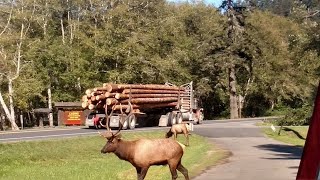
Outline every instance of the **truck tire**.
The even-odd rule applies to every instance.
[[[173,112],[172,111],[171,122],[172,125],[177,124],[177,113]]]
[[[124,130],[128,129],[128,125],[129,123],[127,119],[126,121],[124,121],[122,129]]]
[[[183,120],[182,117],[181,113],[177,113],[176,116],[176,120],[177,124],[181,124]]]
[[[119,115],[119,127],[121,122],[122,124],[121,120],[125,120],[122,125],[122,130],[124,130],[128,129],[128,125],[129,123],[128,122],[127,115],[123,114],[125,115]],[[121,117],[122,116],[124,117]],[[122,118],[124,119],[121,119]]]
[[[100,124],[100,119],[95,126],[96,129],[101,129],[102,127]]]
[[[168,125],[171,126],[177,123],[176,120],[178,119],[176,117],[176,113],[172,112],[169,112],[166,114],[168,118]]]
[[[203,119],[204,117],[203,112],[200,112],[200,117],[198,123],[198,124],[202,124]]]
[[[203,111],[199,111],[199,117],[197,123],[198,124],[202,124],[204,117]]]
[[[134,114],[131,114],[128,119],[128,124],[130,129],[133,130],[135,129],[136,122],[136,118]]]

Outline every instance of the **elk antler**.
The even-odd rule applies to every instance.
[[[118,130],[114,135],[115,136],[119,135],[120,132],[123,127],[123,123],[128,120],[128,119],[132,114],[133,116],[132,105],[130,102],[128,104],[131,110],[131,111],[125,119],[125,120],[121,122],[121,119],[123,119],[124,116],[123,115],[122,105],[120,103],[120,111],[121,113],[120,126]]]
[[[132,115],[133,115],[133,108],[131,103],[129,101],[128,105],[129,105],[130,112],[128,116],[126,117],[124,121],[123,122],[124,115],[121,103],[120,104],[121,119],[120,120],[120,126],[117,132],[116,133],[112,133],[111,128],[110,130],[109,124],[110,118],[112,115],[115,109],[116,105],[116,104],[112,107],[112,111],[111,112],[109,116],[108,114],[106,121],[106,125],[103,125],[100,120],[100,125],[106,128],[107,128],[107,132],[111,132],[112,135],[114,136],[118,136],[120,132],[123,127],[124,122],[127,121],[128,118]],[[108,138],[107,135],[105,135],[99,132],[100,136],[102,136],[106,138]]]
[[[120,121],[119,129],[118,130],[114,135],[115,136],[117,136],[120,132],[123,127],[123,123],[128,119],[126,117],[124,122],[123,120],[122,122],[124,115],[124,113],[123,112],[121,102],[120,104],[120,108],[121,116],[119,121]]]
[[[98,130],[99,135],[105,138],[110,139],[108,138],[112,137],[112,133],[107,131],[106,133],[102,133],[99,131]],[[110,134],[107,134],[108,133]]]
[[[108,114],[106,120],[106,125],[103,125],[100,120],[100,125],[106,128],[108,129],[106,130],[110,132],[111,130],[109,126],[110,117],[111,117],[114,111],[115,107],[114,105],[112,109],[112,110],[109,116]]]

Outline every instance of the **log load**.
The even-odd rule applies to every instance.
[[[148,104],[156,103],[171,102],[177,102],[178,100],[178,98],[174,97],[168,97],[164,98],[134,98],[130,100],[131,99],[126,99],[119,102],[123,104],[128,104],[129,100],[132,104],[145,104],[143,103]]]
[[[108,92],[114,92],[119,90],[130,89],[141,89],[158,90],[171,90],[175,91],[184,90],[184,88],[182,88],[175,86],[162,85],[152,84],[145,84],[147,85],[141,84],[108,84],[104,86],[106,87],[100,87],[96,89],[99,90],[105,90]]]
[[[122,92],[122,94],[131,94],[129,93],[134,94],[179,94],[179,91],[169,90],[157,90],[141,89],[124,89]],[[183,91],[180,91],[180,93],[183,93]]]
[[[91,89],[86,90],[85,93],[81,98],[82,102],[82,107],[85,109],[95,110],[111,109],[120,110],[120,103],[123,109],[127,109],[129,101],[131,103],[133,108],[136,112],[140,112],[144,109],[159,108],[172,108],[177,106],[179,102],[179,98],[183,97],[185,93],[185,89],[181,87],[165,85],[153,84],[120,84],[104,83],[102,87],[95,87]]]
[[[178,103],[176,102],[170,102],[172,103],[167,103],[153,104],[149,105],[151,104],[142,104],[138,105],[134,104],[133,103],[132,108],[137,109],[153,108],[169,107],[173,107],[177,106]],[[131,107],[128,105],[115,105],[114,108],[114,110],[120,110],[122,108],[124,110]]]
[[[167,97],[178,97],[178,94],[131,94],[131,98],[152,98]],[[130,94],[128,94],[116,93],[115,98],[118,99],[128,99],[130,98]]]

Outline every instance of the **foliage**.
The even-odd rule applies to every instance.
[[[193,81],[195,85],[195,92],[205,110],[206,118],[229,117],[230,91],[229,87],[230,68],[234,66],[236,90],[235,97],[244,97],[242,114],[246,116],[265,116],[284,102],[290,102],[285,107],[290,107],[295,103],[299,104],[295,109],[302,108],[302,103],[311,106],[314,88],[318,83],[320,62],[319,31],[320,13],[316,13],[320,6],[314,1],[301,1],[297,4],[294,0],[276,1],[261,0],[232,4],[235,8],[233,25],[238,28],[232,30],[227,15],[216,8],[202,3],[168,3],[164,0],[108,1],[99,0],[86,2],[77,0],[61,1],[28,1],[17,1],[17,6],[12,7],[13,16],[10,20],[11,1],[4,1],[1,7],[0,32],[7,30],[0,37],[1,50],[0,59],[0,89],[6,102],[8,102],[8,89],[5,74],[14,73],[16,49],[22,22],[28,29],[25,34],[21,48],[23,67],[18,78],[13,82],[14,90],[14,103],[16,110],[28,111],[34,108],[45,106],[48,86],[52,88],[53,101],[78,101],[86,89],[98,86],[105,82],[128,83],[154,83],[161,84],[167,82],[179,85]],[[23,11],[18,10],[23,6]]]
[[[312,114],[312,107],[309,105],[304,105],[300,108],[292,108],[288,109],[284,117],[279,121],[277,121],[278,126],[279,125],[286,126],[290,126],[305,125],[309,124],[310,119]]]

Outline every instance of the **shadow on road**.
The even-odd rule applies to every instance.
[[[273,154],[278,157],[272,158],[264,158],[267,159],[276,159],[274,160],[283,159],[300,159],[302,154],[303,148],[304,147],[299,146],[295,146],[279,144],[265,144],[263,145],[255,146],[256,148],[268,151],[275,152],[271,154]]]

